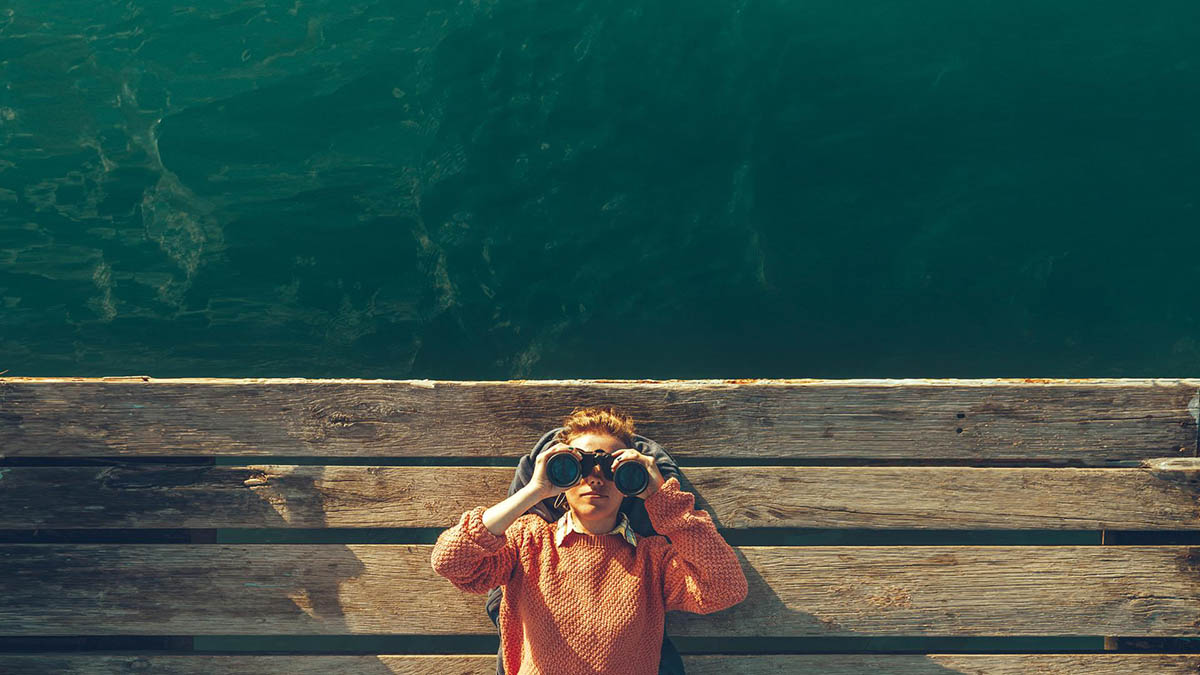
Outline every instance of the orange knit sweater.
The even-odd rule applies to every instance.
[[[499,617],[505,672],[511,675],[544,674],[654,675],[658,672],[665,612],[674,609],[706,615],[735,605],[747,596],[747,581],[733,549],[718,533],[708,513],[694,508],[694,494],[681,490],[678,480],[672,476],[644,504],[655,530],[662,536],[639,537],[635,547],[619,535],[571,534],[558,547],[554,542],[555,525],[534,514],[521,515],[502,536],[492,535],[482,523],[483,506],[464,512],[457,524],[441,533],[431,555],[433,569],[464,591],[481,594],[498,585],[505,587]]]

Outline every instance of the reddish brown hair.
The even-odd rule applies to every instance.
[[[564,428],[555,437],[556,442],[567,443],[571,439],[587,433],[604,434],[612,436],[620,440],[626,448],[632,448],[634,444],[635,425],[631,416],[611,406],[596,406],[592,407],[576,407],[561,423]]]

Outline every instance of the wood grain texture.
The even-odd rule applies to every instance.
[[[749,584],[749,598],[738,606],[706,616],[674,613],[667,619],[671,634],[689,636],[824,636],[891,635],[956,636],[1114,635],[1180,637],[1200,635],[1200,548],[1173,546],[1014,546],[840,547],[738,547]],[[429,545],[171,545],[15,544],[0,547],[0,634],[15,636],[57,635],[392,634],[494,634],[495,628],[483,613],[484,596],[464,593],[431,571]]]
[[[0,452],[10,456],[298,455],[311,456],[502,457],[522,454],[546,431],[558,425],[574,406],[614,404],[626,409],[638,422],[638,432],[656,440],[678,457],[849,459],[994,462],[1051,462],[1084,466],[1195,453],[1197,437],[1196,399],[1200,380],[1168,379],[1048,380],[577,380],[485,382],[274,379],[156,379],[134,378],[0,378]]]
[[[778,675],[786,673],[819,673],[823,675],[1007,675],[1126,675],[1137,673],[1160,675],[1194,675],[1200,668],[1200,655],[1190,654],[939,654],[917,655],[900,654],[742,655],[685,655],[681,656],[688,675]],[[64,675],[123,675],[130,672],[149,672],[161,675],[260,675],[265,672],[298,675],[495,675],[495,655],[232,655],[78,654],[44,653],[40,654],[0,654],[0,671],[10,675],[43,675],[48,672]]]
[[[1142,468],[800,467],[683,467],[699,507],[707,510],[721,528],[736,529],[768,527],[897,529],[1102,529],[1161,530],[1200,528],[1200,458],[1147,460]],[[504,499],[514,470],[494,467],[412,467],[264,465],[232,467],[166,465],[115,467],[14,467],[0,470],[0,528],[289,528],[450,527],[460,514],[477,505],[492,505]]]

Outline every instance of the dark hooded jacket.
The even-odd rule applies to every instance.
[[[508,493],[510,497],[525,486],[532,478],[537,454],[555,444],[555,437],[565,427],[558,427],[544,434],[535,445],[529,454],[521,457]],[[685,483],[677,463],[659,444],[648,438],[634,433],[634,449],[643,454],[652,457],[665,481],[674,476],[683,487]],[[628,516],[630,524],[639,536],[652,536],[656,535],[642,499],[628,495],[623,500],[619,510]],[[664,631],[659,670],[660,675],[683,675],[685,671],[680,655]],[[548,522],[554,523],[565,513],[565,509],[555,507],[553,497],[541,501],[528,509],[525,513],[535,513]],[[502,587],[495,587],[489,591],[486,606],[486,610],[493,624],[499,627],[498,621],[499,609],[502,597]],[[497,675],[504,675],[502,647],[497,662]]]

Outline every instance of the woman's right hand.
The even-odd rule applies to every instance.
[[[562,443],[556,443],[550,448],[539,453],[535,459],[535,464],[533,474],[529,482],[528,486],[542,496],[543,499],[555,497],[559,494],[567,491],[572,486],[564,487],[555,486],[549,479],[546,470],[547,463],[552,456],[564,453],[574,454],[576,458],[582,460],[582,456],[570,446]]]

